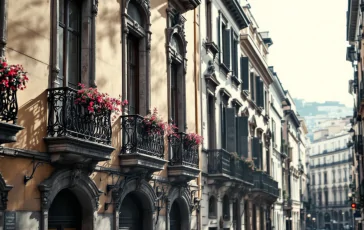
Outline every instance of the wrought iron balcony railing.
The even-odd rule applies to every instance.
[[[169,163],[169,164],[173,166],[176,165],[180,165],[187,166],[195,168],[199,168],[199,160],[198,145],[194,145],[189,142],[185,133],[180,132],[173,135],[172,134],[169,138],[171,149],[171,157]]]
[[[11,120],[15,125],[17,121],[18,108],[17,95],[17,90],[10,89],[0,85],[0,121],[10,122]]]
[[[112,134],[111,123],[111,112],[103,113],[91,113],[82,105],[75,104],[76,94],[77,96],[77,90],[66,87],[62,87],[60,88],[53,88],[48,90],[48,105],[49,111],[47,133],[49,137],[63,137],[68,136],[99,143],[107,145],[111,145],[111,138]]]
[[[222,174],[231,175],[231,154],[225,150],[223,149],[215,149],[213,150],[208,150],[208,173],[211,174]]]
[[[249,165],[241,160],[237,160],[235,159],[232,164],[233,165],[232,169],[233,173],[234,176],[239,179],[253,184],[253,172]]]
[[[257,189],[274,196],[277,197],[279,196],[278,182],[273,180],[269,175],[260,171],[256,171],[253,173],[254,183],[254,188]]]
[[[121,151],[121,154],[127,154],[140,153],[160,158],[164,158],[164,133],[163,129],[155,128],[152,130],[147,129],[143,122],[144,118],[139,115],[126,115],[121,117],[122,121],[123,139],[123,143]]]

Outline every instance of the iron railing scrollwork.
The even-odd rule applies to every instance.
[[[199,146],[195,144],[191,144],[189,140],[187,138],[187,134],[180,132],[169,136],[169,140],[171,148],[169,164],[173,166],[174,165],[180,165],[187,166],[195,168],[199,168],[199,155],[198,148]]]
[[[164,158],[164,132],[161,128],[155,127],[151,129],[147,127],[144,123],[144,118],[139,115],[126,115],[121,117],[122,121],[123,139],[123,143],[121,151],[121,154],[130,154],[139,153],[160,158]]]
[[[277,197],[279,196],[278,182],[273,180],[269,175],[263,172],[259,171],[255,171],[253,174],[254,182],[254,188],[260,190],[264,191],[264,192],[274,196]]]
[[[79,104],[75,104],[75,100],[77,95],[77,90],[67,87],[56,88],[48,89],[48,105],[49,111],[47,133],[49,137],[60,137],[69,136],[91,141],[107,145],[111,145],[111,138],[112,134],[111,123],[111,112],[95,113],[90,113],[87,108]]]
[[[231,175],[231,154],[225,150],[223,149],[214,149],[212,150],[208,150],[208,173],[211,174],[224,174]]]
[[[235,159],[233,162],[233,167],[234,171],[233,175],[237,178],[244,181],[248,182],[253,183],[252,170],[247,163],[246,163],[239,159]]]
[[[0,121],[10,122],[11,120],[15,125],[17,121],[18,107],[17,94],[17,90],[15,89],[11,89],[7,87],[0,85]]]

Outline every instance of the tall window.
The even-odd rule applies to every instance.
[[[128,79],[127,77],[128,83],[128,97],[129,113],[132,114],[139,114],[139,59],[139,42],[137,38],[131,35],[128,35],[127,46],[128,60],[127,73]]]
[[[178,93],[178,87],[177,83],[178,75],[178,68],[176,64],[172,64],[171,67],[171,114],[172,112],[171,117],[175,125],[178,127],[178,98],[179,100]]]
[[[206,10],[206,40],[210,42],[212,41],[212,5],[211,1],[213,0],[206,0],[206,6],[205,4]]]
[[[273,147],[275,147],[276,139],[275,137],[276,133],[276,124],[274,120],[272,118],[272,139]]]
[[[147,51],[151,40],[150,25],[150,15],[146,13],[149,8],[149,1],[144,1],[131,0],[129,1],[122,1],[122,12],[121,16],[127,27],[122,30],[122,48],[125,52],[122,53],[123,57],[122,58],[123,93],[122,97],[126,98],[128,101],[129,114],[144,114],[148,112],[150,108],[150,78],[148,69],[150,69],[150,52]]]
[[[211,149],[213,149],[216,147],[215,143],[215,124],[216,126],[215,117],[215,98],[213,95],[209,94],[208,97],[208,120],[208,141],[209,146],[207,146]]]
[[[217,201],[215,197],[213,196],[212,195],[209,199],[208,214],[210,219],[213,219],[217,217]]]
[[[251,98],[254,102],[255,100],[255,83],[254,85],[255,81],[255,78],[254,73],[250,73],[250,92]]]
[[[170,43],[174,55],[171,57],[172,61],[170,64],[170,112],[171,112],[170,117],[178,129],[178,131],[184,131],[185,127],[185,93],[184,95],[185,87],[185,82],[183,72],[183,58],[182,56],[183,52],[183,48],[182,43],[180,38],[178,34],[173,34]]]
[[[328,191],[326,190],[324,191],[325,201],[325,206],[328,206]]]
[[[312,175],[312,185],[315,185],[315,175]]]
[[[335,170],[332,170],[333,183],[335,183]]]
[[[59,64],[60,71],[59,75],[63,77],[64,80],[69,87],[76,88],[81,76],[80,71],[80,43],[81,33],[80,29],[81,21],[81,1],[61,0],[59,2],[59,26],[58,30],[59,48]]]
[[[324,172],[324,183],[327,184],[327,172]]]

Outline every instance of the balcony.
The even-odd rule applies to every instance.
[[[179,133],[173,135],[169,137],[170,145],[170,159],[168,167],[168,176],[172,182],[187,182],[197,178],[200,172],[199,167],[199,156],[198,145],[189,145],[185,133]]]
[[[88,164],[95,164],[100,161],[105,161],[110,159],[110,154],[114,149],[111,145],[111,138],[112,134],[110,113],[90,113],[84,106],[75,104],[77,90],[65,87],[53,88],[48,90],[48,116],[47,137],[44,138],[53,163],[64,164],[73,164],[77,163]]]
[[[207,154],[208,158],[208,175],[211,180],[212,183],[219,183],[227,181],[231,179],[232,178],[231,155],[230,153],[223,149],[216,149],[212,150],[208,150]]]
[[[16,125],[17,119],[18,109],[17,94],[17,90],[14,90],[0,86],[0,145],[6,143],[16,142],[16,135],[19,131],[23,129],[23,127]]]
[[[276,201],[279,195],[278,182],[273,180],[269,175],[263,172],[259,171],[254,171],[253,173],[253,177],[254,185],[252,190],[251,191],[254,198],[266,200],[268,203],[272,203]]]
[[[235,159],[232,163],[232,174],[235,178],[234,179],[239,182],[243,183],[250,186],[253,186],[254,182],[253,177],[253,172],[252,170],[247,163],[241,160],[237,160]]]
[[[164,134],[163,130],[158,130],[156,129],[147,131],[143,124],[143,117],[139,115],[127,115],[121,117],[122,121],[123,139],[123,143],[120,155],[120,166],[124,172],[138,172],[145,171],[150,173],[162,170],[164,166],[167,161],[164,158]]]

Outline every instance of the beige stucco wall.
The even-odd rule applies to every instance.
[[[47,121],[47,96],[46,91],[50,84],[50,66],[51,28],[50,17],[51,1],[42,1],[22,0],[22,5],[15,1],[10,0],[8,7],[8,42],[6,52],[9,63],[22,64],[31,77],[27,89],[18,93],[19,112],[18,117],[18,125],[25,127],[17,136],[17,143],[5,145],[8,147],[46,152],[46,146],[43,139],[46,135]],[[106,92],[115,97],[122,94],[122,64],[121,24],[120,1],[104,0],[99,3],[96,21],[96,83],[100,92]],[[165,34],[167,0],[162,0],[151,1],[151,30],[152,34],[151,47],[151,108],[157,107],[160,114],[166,121],[168,117],[167,92],[166,51],[165,47],[166,43]],[[40,210],[40,196],[37,185],[48,177],[54,169],[46,164],[38,168],[33,177],[25,186],[23,182],[24,175],[30,175],[33,166],[31,160],[5,157],[0,159],[0,170],[8,184],[15,185],[9,193],[8,210]],[[197,132],[196,127],[195,82],[195,62],[199,67],[199,51],[194,52],[195,41],[198,41],[198,36],[194,34],[194,10],[183,14],[187,21],[185,25],[186,39],[188,41],[186,85],[187,113],[187,120],[188,132]],[[99,162],[101,166],[119,168],[119,155],[121,142],[120,118],[112,124],[113,132],[112,145],[116,150],[112,153],[110,162]],[[103,173],[93,173],[91,176],[100,190],[106,191],[106,184],[115,184],[117,177],[113,182],[110,175]],[[109,202],[111,198],[103,193],[100,198],[99,212],[104,213],[104,202]],[[166,169],[156,174],[163,176],[167,176]],[[112,205],[106,212],[112,213]],[[168,158],[166,149],[166,160]],[[196,47],[200,47],[197,42]]]

